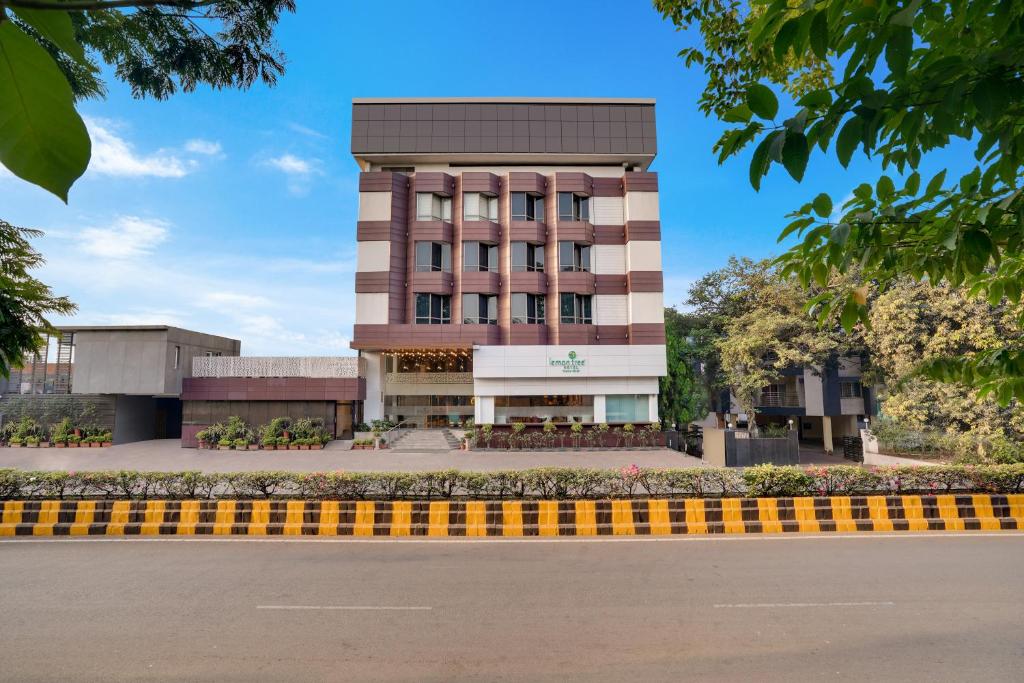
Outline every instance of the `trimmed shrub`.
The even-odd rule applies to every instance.
[[[630,466],[619,470],[551,467],[490,472],[464,472],[453,470],[422,472],[348,472],[312,473],[277,471],[236,472],[232,473],[109,471],[76,472],[26,471],[0,468],[0,499],[38,498],[205,499],[222,497],[335,499],[340,500],[442,500],[459,498],[500,499],[538,498],[584,500],[637,497],[701,497],[839,495],[964,492],[1024,493],[1024,464],[1004,465],[862,468],[846,465],[805,469],[764,465],[743,470],[722,468],[659,469]]]

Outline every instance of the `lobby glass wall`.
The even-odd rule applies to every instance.
[[[594,412],[594,397],[590,395],[547,395],[543,396],[495,396],[495,423],[500,424],[510,424],[518,422],[529,423],[539,423],[548,420],[557,423],[582,422],[593,422]]]
[[[385,382],[384,411],[386,418],[395,423],[405,422],[422,428],[441,427],[460,424],[474,416],[472,365],[472,352],[468,350],[429,350],[386,353],[384,357]]]

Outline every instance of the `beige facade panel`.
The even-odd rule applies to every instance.
[[[356,293],[356,324],[386,324],[389,322],[388,317],[389,297],[389,293]]]
[[[392,196],[392,192],[360,192],[359,203],[359,221],[391,221],[391,216]]]
[[[592,223],[596,225],[620,225],[624,224],[624,201],[622,197],[593,197],[591,201],[592,212],[591,210]]]
[[[596,325],[628,325],[628,320],[627,312],[628,306],[627,295],[595,295],[594,300],[594,317]]]
[[[592,248],[594,265],[593,273],[597,274],[614,274],[621,275],[626,273],[626,245],[596,245]]]
[[[629,303],[629,324],[664,323],[664,315],[663,294],[659,292],[634,292],[627,295]]]
[[[625,196],[625,220],[630,221],[659,221],[659,196],[657,192],[627,192]]]
[[[390,251],[391,243],[387,241],[366,241],[357,243],[357,272],[378,272],[390,270]]]
[[[660,241],[631,241],[625,245],[627,257],[627,271],[662,271],[661,245]]]

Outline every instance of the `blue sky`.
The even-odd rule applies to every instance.
[[[133,100],[125,86],[110,77],[108,98],[80,105],[93,136],[94,156],[90,169],[72,190],[69,205],[10,176],[0,177],[4,219],[47,231],[39,245],[49,262],[40,276],[80,305],[76,323],[167,323],[239,338],[245,355],[346,355],[354,314],[353,280],[358,170],[348,151],[352,97],[451,96],[559,96],[656,97],[659,152],[653,167],[660,175],[666,306],[681,303],[689,283],[733,254],[761,257],[779,253],[775,240],[786,213],[823,190],[839,199],[858,183],[878,177],[871,163],[858,159],[845,171],[832,159],[813,155],[803,184],[797,185],[776,166],[756,194],[746,180],[750,152],[719,167],[710,151],[723,126],[695,109],[704,80],[700,70],[687,70],[675,53],[695,39],[662,20],[647,1],[618,0],[611,2],[462,2],[434,3],[300,2],[298,14],[285,16],[276,36],[288,59],[287,71],[275,88],[179,94],[167,101]]]

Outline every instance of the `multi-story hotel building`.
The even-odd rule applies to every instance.
[[[353,102],[352,153],[360,167],[355,323],[352,344],[366,364],[365,420],[383,418],[425,427],[443,426],[472,417],[479,424],[527,421],[642,423],[657,420],[658,378],[666,373],[661,246],[657,174],[648,170],[656,154],[655,101],[645,99],[433,98],[429,99],[358,99]]]

